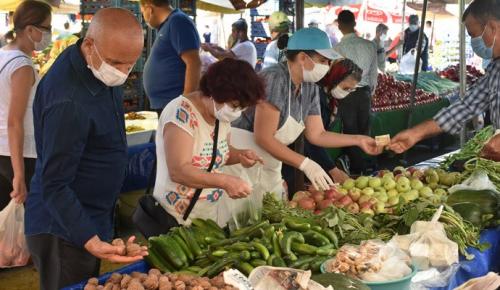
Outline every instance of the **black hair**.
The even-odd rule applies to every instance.
[[[465,10],[462,17],[462,21],[465,22],[466,18],[471,15],[481,23],[484,24],[489,20],[492,19],[496,20],[500,20],[500,0],[474,0]]]
[[[355,24],[355,17],[353,13],[351,11],[347,10],[342,10],[339,14],[337,20],[338,18],[338,22],[346,25],[350,25]]]
[[[381,33],[385,31],[387,32],[389,30],[388,26],[382,23],[381,23],[377,25],[376,29],[376,33]]]
[[[277,42],[277,46],[282,52],[283,50],[286,57],[290,62],[295,60],[298,54],[302,52],[307,54],[308,56],[312,57],[319,54],[316,51],[312,50],[288,50],[287,47],[289,38],[289,34],[283,34],[278,38]]]
[[[162,7],[169,7],[171,4],[170,0],[140,0],[140,4],[142,5],[147,4],[152,4],[153,6]]]
[[[412,24],[418,24],[419,19],[418,15],[412,14],[414,15],[410,15],[409,18],[409,23]]]
[[[432,25],[432,21],[428,20],[427,22],[426,20],[426,24],[428,24]]]
[[[248,26],[245,20],[244,19],[240,19],[238,20],[232,24],[232,27],[238,31],[248,32]]]

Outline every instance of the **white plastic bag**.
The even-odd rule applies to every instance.
[[[496,191],[496,186],[490,180],[486,171],[480,169],[473,172],[470,177],[465,180],[460,184],[454,185],[448,190],[450,194],[460,190],[489,190]]]
[[[417,50],[413,49],[401,57],[400,66],[400,73],[403,74],[409,74],[413,75],[414,73],[416,61],[416,51]]]
[[[493,272],[489,272],[488,274],[482,277],[477,278],[473,279],[470,280],[459,287],[458,287],[453,290],[497,290],[500,286],[500,276],[497,274]]]
[[[334,290],[332,286],[324,287],[320,284],[310,279],[312,274],[311,271],[305,271],[289,268],[285,268],[265,266],[261,266],[254,269],[249,276],[250,283],[255,290],[266,290],[270,289],[277,290]]]
[[[415,266],[420,270],[426,270],[432,267],[443,269],[448,267],[455,263],[458,263],[458,245],[447,238],[443,225],[438,221],[443,209],[442,205],[436,213],[430,222],[422,221],[418,221],[413,224],[411,228],[410,235],[404,236],[396,236],[390,241],[397,244],[403,250],[409,253]]]
[[[0,268],[6,268],[26,265],[30,256],[26,242],[24,232],[24,207],[22,204],[18,204],[12,199],[9,204],[0,212]]]

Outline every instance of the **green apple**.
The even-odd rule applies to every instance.
[[[340,193],[343,195],[347,195],[348,194],[348,190],[343,188],[339,188],[338,191]]]
[[[395,178],[393,173],[391,172],[387,172],[389,173],[385,173],[382,178],[383,181],[390,180],[394,180],[394,178]]]
[[[398,183],[396,187],[397,191],[400,193],[406,193],[410,191],[411,190],[411,186],[409,184],[403,183]]]
[[[361,206],[361,204],[365,204],[367,202],[371,199],[371,196],[363,195],[358,199],[358,202]]]
[[[414,200],[418,199],[419,195],[419,192],[416,190],[410,190],[410,191],[402,193],[402,195],[401,195],[406,202],[414,201]]]
[[[389,198],[394,197],[399,197],[399,192],[395,189],[390,189],[392,190],[387,191],[387,195]]]
[[[410,181],[407,177],[403,176],[402,176],[397,179],[397,183],[398,185],[403,184],[405,184],[410,185]]]
[[[370,178],[365,176],[361,176],[357,178],[355,182],[355,186],[360,189],[363,189],[367,187],[368,185],[369,179]]]
[[[406,169],[402,166],[398,166],[394,168],[393,172],[398,171],[402,173],[406,171]]]
[[[419,190],[424,187],[424,184],[418,179],[415,178],[411,180],[410,184],[412,188],[412,189]]]
[[[396,186],[396,182],[392,179],[388,179],[386,180],[385,180],[383,185],[386,190],[388,191],[395,188]]]
[[[441,200],[440,196],[434,195],[428,198],[428,199],[431,203],[435,205],[439,205],[441,204]]]
[[[343,188],[347,190],[351,189],[355,187],[355,181],[353,179],[349,178],[346,180],[345,180],[342,186]]]
[[[435,188],[436,190],[439,186],[439,184],[438,183],[429,183],[428,186],[429,187],[434,190]]]
[[[386,195],[387,191],[384,189],[386,188],[380,187],[374,189],[376,194],[377,192],[381,193],[385,193]]]
[[[419,195],[424,198],[428,198],[432,196],[433,196],[433,192],[431,188],[427,186],[423,187],[419,190]]]
[[[388,201],[388,197],[387,194],[380,192],[376,193],[375,193],[374,197],[377,198],[378,201],[383,202],[384,202],[384,203]]]
[[[363,195],[369,196],[373,196],[374,195],[374,191],[373,188],[369,187],[367,187],[362,190]]]
[[[376,177],[373,177],[369,179],[369,186],[372,188],[376,188],[381,186],[382,184],[382,180],[380,178]]]
[[[438,172],[437,172],[433,169],[429,169],[424,172],[425,176],[426,182],[430,184],[431,183],[439,183],[439,177]]]
[[[398,196],[394,196],[389,198],[387,203],[388,203],[389,206],[394,206],[398,204],[399,204],[399,198]]]
[[[440,196],[445,196],[447,195],[447,191],[446,190],[441,188],[436,188],[438,189],[434,190],[434,194]]]

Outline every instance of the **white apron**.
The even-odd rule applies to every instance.
[[[226,193],[222,199],[222,206],[227,207],[222,211],[227,213],[229,219],[247,206],[249,202],[253,206],[259,210],[262,206],[262,200],[265,193],[270,192],[274,193],[278,199],[282,199],[286,192],[284,188],[281,170],[282,166],[282,162],[278,160],[265,150],[255,143],[255,138],[253,132],[237,128],[231,128],[231,135],[230,144],[237,149],[245,149],[254,150],[264,161],[264,165],[258,164],[250,168],[245,168],[239,164],[223,167],[222,171],[227,174],[237,176],[250,183],[252,187],[252,192],[247,198],[241,199],[231,199]],[[278,141],[287,146],[293,143],[300,135],[304,131],[305,127],[303,120],[297,122],[290,114],[291,92],[291,80],[289,80],[289,93],[288,114],[287,118],[281,128],[277,130],[274,136]]]

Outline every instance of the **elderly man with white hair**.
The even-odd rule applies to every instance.
[[[99,274],[100,259],[106,259],[113,262],[130,263],[141,259],[147,252],[145,248],[135,257],[122,256],[123,247],[107,243],[113,238],[113,210],[124,179],[127,160],[127,148],[124,123],[121,87],[142,51],[144,42],[142,28],[134,16],[127,10],[116,8],[100,9],[93,18],[86,36],[61,54],[39,85],[33,106],[36,147],[38,158],[30,192],[26,202],[25,230],[28,244],[35,265],[40,274],[40,289],[45,290],[59,289]]]

